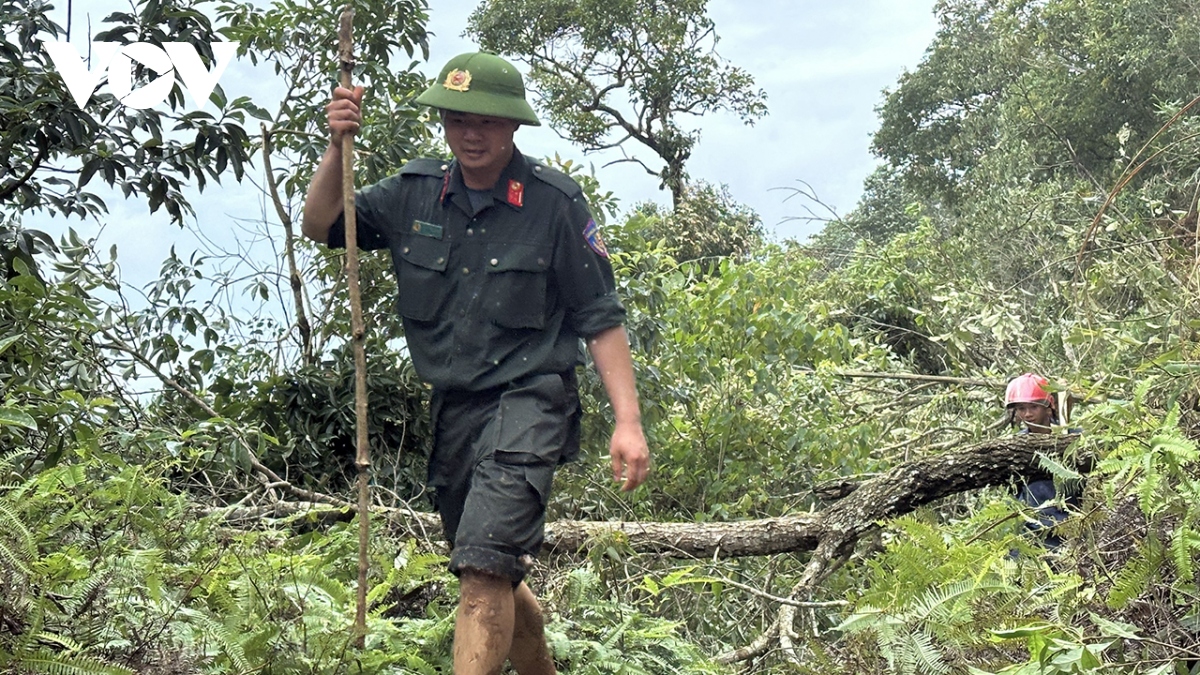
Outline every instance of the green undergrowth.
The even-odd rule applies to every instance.
[[[110,452],[96,451],[25,476],[22,452],[0,458],[0,672],[69,674],[98,673],[449,673],[457,582],[446,570],[444,554],[430,542],[397,539],[378,526],[372,534],[366,645],[356,650],[352,635],[357,567],[357,527],[354,522],[314,530],[304,514],[238,529],[171,486],[175,462],[133,464]],[[679,637],[676,624],[644,614],[608,592],[598,575],[585,566],[574,569],[547,602],[548,633],[555,658],[567,673],[647,673],[712,672],[697,648]]]

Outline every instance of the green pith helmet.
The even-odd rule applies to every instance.
[[[525,99],[525,90],[521,75],[514,66],[498,56],[483,51],[457,55],[443,67],[436,82],[428,88],[416,99],[416,103],[446,110],[507,118],[529,125],[539,126],[540,122]]]

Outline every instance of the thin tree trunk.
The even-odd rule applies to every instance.
[[[311,336],[311,327],[304,304],[302,281],[295,257],[295,237],[292,219],[287,212],[278,191],[271,162],[271,133],[263,122],[262,127],[264,170],[269,188],[269,193],[285,233],[285,255],[289,272],[289,283],[296,308],[296,323],[301,339],[302,361],[305,365],[312,365],[314,353]]]

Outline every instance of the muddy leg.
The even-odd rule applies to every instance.
[[[484,573],[462,570],[460,578],[461,595],[456,620],[454,647],[454,675],[499,675],[513,643],[514,615],[514,594],[510,580]]]
[[[509,660],[519,675],[555,675],[556,671],[545,639],[543,617],[539,603],[530,588],[523,581],[514,592],[514,612],[515,616],[513,637]]]

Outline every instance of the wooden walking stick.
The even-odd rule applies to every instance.
[[[355,364],[356,457],[358,498],[359,548],[356,612],[354,630],[356,645],[361,649],[365,646],[367,573],[369,568],[368,552],[370,495],[369,490],[369,473],[370,465],[367,424],[367,400],[365,346],[365,332],[359,283],[359,266],[355,211],[353,133],[346,133],[342,139],[342,165],[344,212],[348,286],[351,306],[352,339]],[[352,34],[353,10],[348,5],[341,14],[339,32],[340,83],[343,88],[352,89],[351,75],[354,64]]]

